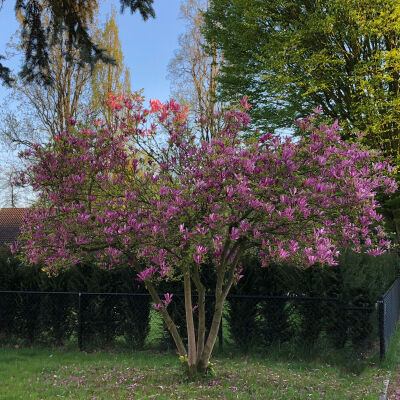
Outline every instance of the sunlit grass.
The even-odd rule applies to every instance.
[[[345,357],[339,354],[327,355],[324,359],[287,353],[281,354],[281,361],[277,351],[270,354],[245,356],[227,352],[218,354],[213,360],[215,364],[215,376],[208,376],[188,381],[176,354],[150,351],[129,354],[108,352],[83,353],[73,350],[61,350],[33,348],[4,348],[0,350],[0,398],[5,400],[28,399],[89,399],[93,400],[108,399],[280,399],[294,400],[317,399],[341,400],[345,399],[376,400],[383,386],[383,381],[395,366],[400,350],[400,334],[397,333],[388,354],[388,359],[384,363],[379,362],[376,354],[349,361],[348,366]],[[359,368],[354,369],[353,365],[359,364]]]
[[[379,398],[385,379],[394,375],[400,358],[400,328],[393,337],[385,362],[380,362],[377,347],[369,353],[361,354],[353,349],[334,350],[330,349],[311,349],[287,343],[281,346],[261,352],[242,354],[227,344],[222,351],[217,347],[212,361],[215,365],[215,375],[188,379],[175,352],[162,352],[151,349],[139,352],[119,351],[80,353],[74,343],[62,349],[5,347],[0,350],[0,400],[49,399],[83,399],[87,400],[116,399],[242,399],[307,400],[311,399],[344,400],[375,400]],[[162,337],[162,322],[157,320],[157,315],[152,315],[152,341]]]

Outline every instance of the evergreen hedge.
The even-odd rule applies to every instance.
[[[62,345],[72,338],[77,336],[78,318],[78,296],[70,294],[13,294],[1,294],[0,321],[0,341],[6,342],[15,341],[27,344],[37,343]],[[49,277],[38,267],[26,266],[4,251],[0,256],[0,291],[84,292],[109,293],[147,293],[143,287],[138,285],[135,272],[129,267],[118,267],[111,271],[105,271],[90,265],[80,265],[67,270],[55,277]],[[110,345],[118,338],[124,338],[126,343],[132,348],[142,348],[150,328],[150,308],[151,300],[149,296],[122,296],[87,295],[81,296],[82,332],[85,346],[94,347],[102,347]]]
[[[397,256],[389,253],[375,258],[345,250],[337,267],[313,267],[301,269],[288,265],[272,265],[260,269],[258,258],[249,256],[245,261],[245,276],[231,290],[232,296],[228,298],[225,316],[227,320],[231,337],[236,345],[244,349],[251,347],[264,347],[288,341],[296,341],[310,347],[323,337],[336,347],[342,347],[347,343],[357,346],[363,346],[369,342],[376,326],[376,313],[344,310],[343,306],[373,307],[378,299],[389,287],[397,276]],[[0,321],[0,341],[17,340],[28,344],[37,343],[61,345],[77,335],[78,317],[78,296],[66,294],[52,295],[29,295],[1,294]],[[0,255],[0,290],[66,292],[129,293],[148,293],[136,280],[136,272],[130,268],[121,266],[110,271],[105,271],[90,265],[82,265],[69,269],[55,277],[49,277],[38,267],[25,266],[6,252]],[[149,296],[91,296],[81,296],[82,322],[84,343],[94,347],[103,347],[112,345],[116,338],[123,339],[132,348],[143,348],[150,328],[151,300]],[[184,299],[176,294],[184,292],[180,282],[163,282],[159,288],[160,293],[176,293],[169,307],[169,311],[184,339],[186,335]],[[319,301],[298,302],[281,299],[254,299],[247,295],[331,297],[339,298],[341,302]],[[215,280],[213,265],[203,265],[201,277],[209,283],[207,287],[212,288]],[[207,327],[210,327],[213,304],[211,295],[206,302]],[[173,346],[172,340],[164,326],[164,345]],[[193,304],[198,304],[194,295]]]
[[[307,347],[312,346],[321,338],[325,338],[335,347],[339,348],[348,343],[356,347],[363,346],[373,339],[377,328],[376,313],[357,310],[346,310],[346,307],[374,307],[377,300],[390,286],[397,277],[397,253],[387,253],[378,257],[374,257],[345,250],[341,255],[338,266],[330,266],[324,267],[314,266],[303,270],[291,265],[271,265],[265,268],[260,268],[257,258],[248,257],[245,277],[232,289],[231,294],[243,295],[290,296],[302,296],[332,298],[339,298],[338,302],[325,300],[311,301],[289,301],[282,299],[257,300],[229,297],[227,317],[230,327],[231,336],[235,344],[243,348],[263,346],[294,340]]]

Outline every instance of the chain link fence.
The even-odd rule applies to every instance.
[[[260,348],[270,346],[275,344],[280,345],[286,342],[294,342],[310,348],[317,344],[322,339],[335,348],[343,348],[347,342],[357,346],[365,344],[377,336],[376,312],[374,307],[364,306],[348,306],[342,303],[340,299],[331,297],[287,296],[237,296],[229,296],[227,301],[229,310],[226,315],[231,338],[235,345],[246,350],[255,345]]]
[[[69,342],[76,342],[81,350],[107,348],[120,344],[131,349],[156,348],[173,349],[174,345],[170,336],[158,313],[151,307],[152,303],[149,294],[143,293],[42,292],[31,291],[0,291],[0,343],[9,344],[15,343],[55,345],[59,346]],[[379,312],[379,325],[375,307],[361,306],[346,306],[338,298],[330,297],[229,295],[224,308],[224,315],[219,334],[219,348],[227,347],[245,350],[263,348],[276,344],[292,341],[311,347],[319,340],[329,341],[333,347],[340,348],[349,342],[358,345],[380,337],[382,349],[386,350],[398,319],[400,307],[400,279],[390,289],[382,298],[378,310],[383,309],[384,313]],[[185,323],[184,298],[182,294],[174,294],[168,309],[184,339],[186,330]],[[210,327],[214,306],[214,295],[206,295],[206,327]],[[195,295],[192,302],[195,306],[197,300]]]
[[[379,319],[380,350],[380,357],[383,359],[389,346],[392,337],[395,331],[400,315],[400,278],[397,278],[396,280],[386,293],[378,299]]]

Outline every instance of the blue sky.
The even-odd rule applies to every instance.
[[[144,89],[144,94],[148,100],[157,98],[163,101],[168,99],[170,94],[170,84],[166,77],[168,63],[173,56],[174,50],[178,48],[178,36],[185,31],[185,23],[179,18],[180,0],[154,0],[154,6],[156,18],[143,21],[139,13],[131,14],[127,9],[122,16],[119,12],[119,0],[100,0],[100,18],[104,22],[108,13],[109,15],[113,4],[117,10],[117,21],[119,28],[119,34],[124,56],[124,63],[131,71],[131,86],[133,90]],[[15,0],[5,0],[4,5],[0,12],[0,54],[5,54],[5,44],[18,27],[14,13]],[[13,69],[20,70],[18,60],[10,60],[3,63]],[[0,105],[8,92],[4,86],[0,86]]]

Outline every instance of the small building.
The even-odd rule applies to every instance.
[[[22,224],[22,220],[25,214],[26,208],[2,208],[0,211],[0,249],[4,250],[10,247],[7,245],[14,243],[17,239],[20,233],[20,229]]]

